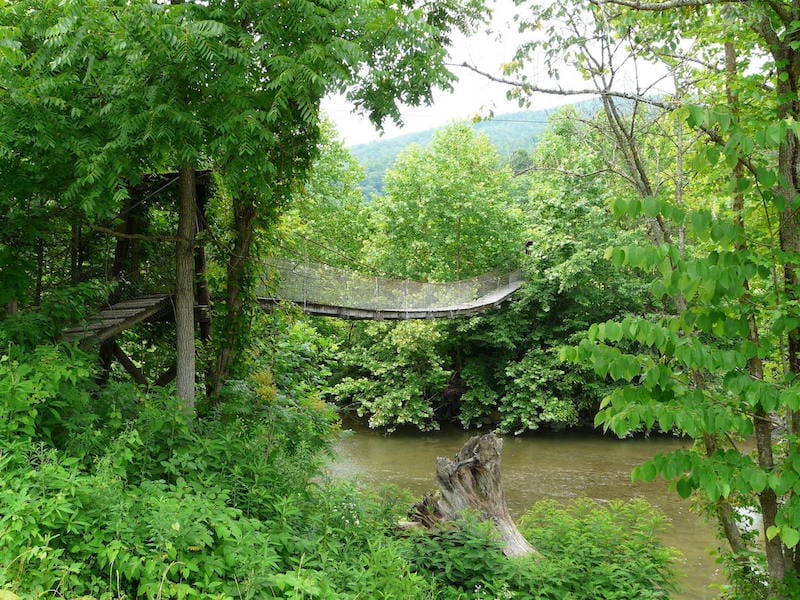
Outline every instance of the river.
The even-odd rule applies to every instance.
[[[597,435],[562,433],[505,437],[502,472],[503,484],[509,507],[516,517],[537,501],[547,498],[565,501],[583,496],[601,501],[615,499],[644,498],[663,512],[672,521],[664,542],[682,551],[684,558],[677,566],[681,593],[674,597],[681,600],[708,600],[718,596],[712,586],[725,580],[709,551],[719,548],[713,527],[689,509],[689,502],[682,500],[660,480],[650,483],[632,483],[630,476],[632,468],[658,453],[663,453],[685,446],[688,442],[666,437],[623,440]],[[336,443],[336,458],[329,468],[334,477],[346,478],[357,477],[365,485],[393,484],[408,489],[417,497],[434,488],[433,477],[435,460],[437,456],[453,457],[472,433],[456,430],[428,433],[396,433],[390,436],[356,426],[353,433]]]

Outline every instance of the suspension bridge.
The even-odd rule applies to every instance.
[[[502,274],[492,273],[460,281],[440,283],[432,283],[382,278],[331,266],[302,260],[273,259],[268,262],[278,277],[279,284],[273,295],[260,294],[260,301],[265,308],[279,301],[289,301],[299,306],[308,314],[346,319],[375,320],[400,320],[469,317],[500,306],[522,285],[520,270]]]
[[[459,281],[440,283],[429,283],[376,277],[311,261],[274,258],[265,264],[265,272],[258,298],[263,310],[270,310],[278,303],[289,302],[298,306],[307,314],[345,319],[372,320],[396,320],[470,317],[500,307],[522,286],[521,271],[500,274],[491,273]],[[123,331],[141,323],[172,318],[173,298],[170,294],[157,294],[126,300],[106,307],[82,324],[65,331],[65,339],[83,344],[100,343],[111,340]],[[209,306],[197,306],[197,312],[201,316],[208,313]]]

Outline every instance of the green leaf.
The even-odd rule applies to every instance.
[[[632,477],[635,472],[635,476],[634,481],[639,480],[650,482],[654,480],[658,473],[657,467],[651,460],[633,470]]]
[[[683,477],[677,481],[676,487],[677,491],[681,498],[686,499],[690,497],[693,490],[693,486],[687,478]]]
[[[780,535],[783,542],[787,547],[792,548],[797,545],[800,540],[800,532],[796,529],[784,525],[780,529]]]
[[[619,341],[622,337],[622,330],[619,324],[614,322],[609,322],[605,324],[605,335],[606,339],[610,341],[615,342]]]
[[[786,126],[782,121],[777,123],[774,123],[768,126],[766,130],[766,140],[769,145],[776,148],[783,142],[786,134]]]
[[[766,188],[772,188],[777,182],[777,176],[773,170],[767,169],[763,167],[758,167],[756,170],[757,179],[760,185]]]
[[[707,210],[699,210],[691,213],[691,224],[695,234],[698,235],[706,235],[711,226],[713,219],[711,212]]]
[[[780,394],[780,404],[788,408],[793,411],[797,411],[800,410],[800,386],[792,386],[792,387],[782,390]]]
[[[707,111],[704,107],[695,105],[691,105],[688,107],[689,113],[687,120],[688,124],[692,127],[695,128],[699,127],[705,123],[707,116]]]
[[[759,469],[753,469],[747,473],[746,478],[752,491],[759,493],[763,491],[766,487],[768,482],[768,477],[766,473]]]
[[[662,203],[658,198],[651,196],[644,199],[643,206],[643,211],[646,216],[651,217],[655,217],[659,214],[661,209]]]
[[[776,536],[780,534],[781,530],[781,528],[773,525],[768,528],[766,532],[767,539],[771,540],[775,538]]]

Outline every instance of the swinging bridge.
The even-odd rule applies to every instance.
[[[264,310],[270,310],[278,303],[289,302],[299,306],[306,314],[344,319],[371,320],[401,320],[470,317],[501,306],[522,286],[521,271],[502,274],[491,273],[464,280],[444,283],[429,283],[367,276],[361,273],[310,261],[274,258],[265,263],[265,274],[258,300]],[[129,299],[109,306],[94,315],[83,324],[65,331],[65,339],[83,344],[102,343],[112,339],[125,330],[145,322],[172,318],[173,297],[167,293]],[[197,306],[198,315],[207,314],[209,306]]]
[[[363,273],[305,260],[274,258],[263,264],[262,283],[257,295],[261,308],[267,312],[283,302],[293,303],[307,314],[353,320],[395,320],[469,317],[500,307],[522,286],[521,272],[491,273],[465,280],[441,283],[427,283],[370,276]],[[84,322],[63,332],[63,339],[85,347],[98,346],[103,376],[107,378],[112,360],[116,358],[138,384],[148,386],[146,376],[116,341],[122,332],[144,323],[171,321],[175,320],[175,297],[168,292],[111,301]],[[119,216],[122,222],[117,232],[98,228],[117,237],[111,276],[123,281],[129,273],[132,281],[140,276],[140,264],[135,245],[147,237],[141,232],[149,202],[177,183],[179,177],[175,172],[145,176],[141,183],[129,188],[129,197]],[[205,248],[199,244],[195,249],[195,319],[199,326],[200,339],[205,343],[210,339],[212,300],[208,284]],[[207,224],[205,209],[213,184],[210,171],[196,171],[195,186],[198,236]],[[155,379],[154,384],[161,387],[176,377],[176,363]]]
[[[268,262],[279,278],[279,284],[273,296],[260,295],[259,301],[266,308],[282,300],[296,303],[307,314],[345,319],[376,320],[396,320],[470,317],[490,309],[497,308],[519,289],[522,283],[520,270],[504,274],[491,273],[460,281],[433,283],[382,278],[314,262],[275,258]]]

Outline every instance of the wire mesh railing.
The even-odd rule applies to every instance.
[[[481,298],[503,289],[521,280],[521,271],[501,274],[491,273],[463,280],[443,283],[430,283],[377,277],[306,260],[296,260],[281,258],[271,258],[266,265],[277,276],[275,280],[268,278],[260,295],[302,303],[369,310],[430,310],[449,309],[472,305]]]

